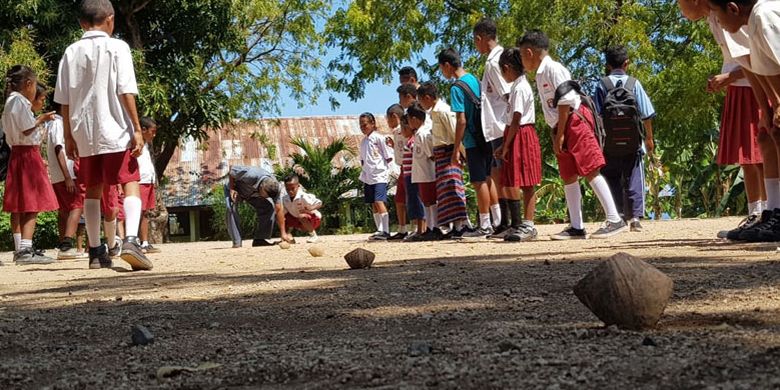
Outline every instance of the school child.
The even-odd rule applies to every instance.
[[[626,73],[629,61],[627,50],[624,46],[609,47],[605,52],[607,75],[598,83],[594,99],[594,103],[599,114],[603,118],[606,136],[603,152],[607,164],[602,170],[602,174],[608,183],[619,214],[629,223],[630,231],[641,232],[642,228],[640,221],[644,216],[645,205],[644,200],[644,172],[643,157],[645,149],[651,155],[654,149],[652,122],[656,114],[651,101],[639,81]],[[631,104],[630,108],[622,107],[627,104]]]
[[[398,104],[393,104],[386,110],[386,119],[388,127],[392,129],[392,136],[387,138],[388,146],[392,147],[394,152],[394,161],[399,167],[401,171],[398,176],[396,192],[394,199],[399,226],[398,232],[392,235],[388,240],[402,240],[408,236],[406,208],[406,187],[401,165],[402,165],[403,153],[407,138],[403,136],[400,123],[400,119],[404,114],[404,110],[402,106]]]
[[[8,70],[5,80],[5,103],[1,120],[7,143],[12,148],[8,164],[3,205],[3,210],[11,214],[12,230],[15,235],[19,235],[19,245],[12,258],[17,265],[40,264],[50,264],[55,260],[34,249],[32,241],[38,212],[56,210],[58,206],[56,197],[50,183],[40,151],[40,146],[43,136],[43,124],[54,119],[55,112],[50,112],[34,117],[32,102],[37,102],[38,109],[42,108],[45,97],[45,89],[39,92],[36,75],[31,68],[23,65],[15,65]]]
[[[432,124],[420,102],[415,102],[407,111],[409,125],[414,133],[414,142],[412,172],[412,182],[418,186],[419,196],[425,208],[425,214],[427,230],[423,235],[416,237],[416,241],[437,241],[443,239],[443,233],[438,227],[437,212],[436,173],[431,130]]]
[[[479,216],[478,226],[474,231],[464,232],[463,237],[485,237],[494,233],[490,219],[490,190],[487,182],[492,166],[492,149],[486,141],[482,132],[477,130],[480,119],[477,106],[480,101],[480,87],[477,78],[463,69],[459,53],[450,48],[439,53],[438,58],[439,68],[445,78],[452,79],[457,79],[450,89],[451,108],[456,114],[457,122],[455,132],[454,147],[450,164],[458,167],[461,163],[461,147],[465,148],[466,158],[471,181],[476,193]]]
[[[545,34],[536,29],[525,34],[518,42],[524,69],[536,72],[536,85],[546,121],[553,131],[553,147],[558,163],[560,174],[565,184],[564,189],[571,225],[560,233],[550,236],[555,240],[583,239],[587,238],[581,210],[581,191],[578,181],[579,177],[585,177],[593,189],[605,212],[607,220],[601,228],[591,235],[592,238],[606,238],[625,231],[629,228],[619,215],[616,208],[606,180],[600,174],[600,169],[607,165],[593,130],[595,122],[594,113],[582,104],[582,96],[573,90],[563,94],[556,99],[557,91],[563,84],[570,85],[571,76],[568,70],[561,64],[553,60],[548,54],[549,40]]]
[[[763,0],[710,0],[708,6],[722,28],[733,35],[738,33],[743,26],[747,26],[746,31],[749,38],[749,64],[739,63],[746,68],[744,72],[751,84],[759,109],[759,132],[768,131],[774,144],[774,153],[762,148],[764,163],[765,188],[767,197],[767,209],[762,213],[761,222],[739,233],[739,240],[754,242],[763,241],[780,241],[780,180],[775,179],[780,171],[778,153],[780,147],[780,110],[773,110],[768,106],[780,107],[780,46],[780,32],[776,28],[780,23],[780,2]]]
[[[487,57],[481,82],[481,124],[485,139],[490,144],[493,156],[502,143],[506,124],[504,120],[508,104],[506,97],[510,92],[511,84],[504,80],[499,64],[499,60],[504,48],[497,43],[497,24],[489,18],[484,18],[476,24],[473,31],[474,43],[479,53]],[[503,162],[493,157],[489,183],[490,197],[490,209],[495,232],[487,238],[503,239],[509,226],[506,216],[509,212],[508,207],[508,195],[503,189],[500,169]]]
[[[318,199],[315,195],[308,192],[303,189],[300,184],[299,178],[296,174],[292,174],[284,178],[286,193],[282,198],[282,202],[285,209],[285,220],[286,228],[291,229],[297,229],[306,233],[309,235],[307,242],[312,243],[319,241],[316,231],[320,227],[322,217],[319,210],[322,206],[322,201]]]
[[[400,84],[410,84],[415,86],[415,88],[419,87],[417,74],[416,70],[412,67],[408,66],[404,66],[398,72]]]
[[[460,165],[452,165],[452,159],[456,121],[455,114],[444,100],[439,98],[436,85],[431,82],[423,82],[418,89],[418,100],[432,122],[431,130],[433,149],[436,165],[437,218],[440,229],[448,231],[448,235],[455,239],[459,237],[472,226],[468,218],[465,190]]]
[[[144,253],[158,253],[161,251],[148,242],[149,236],[149,221],[147,215],[148,212],[155,209],[156,205],[156,192],[157,178],[149,147],[156,135],[157,128],[157,124],[151,117],[141,117],[140,121],[144,141],[144,145],[142,153],[138,160],[140,175],[140,181],[139,181],[142,204],[142,210],[139,231],[139,236],[141,243],[141,248]]]
[[[403,108],[405,110],[409,108],[417,99],[417,88],[412,84],[401,84],[396,90],[398,94],[399,98],[399,103]]]
[[[424,206],[420,198],[417,184],[412,182],[412,175],[414,155],[414,150],[415,134],[410,125],[408,115],[403,115],[400,122],[401,124],[402,134],[405,138],[402,159],[402,177],[405,183],[406,189],[406,209],[407,217],[417,229],[404,239],[404,242],[409,242],[418,241],[417,237],[423,235],[426,231],[426,226]]]
[[[112,38],[114,23],[114,9],[109,0],[84,0],[80,7],[79,23],[85,32],[80,40],[70,45],[65,52],[59,66],[55,101],[62,105],[66,151],[72,159],[80,158],[80,174],[87,188],[84,209],[90,256],[89,265],[90,269],[109,268],[113,265],[107,247],[100,244],[100,201],[105,187],[122,184],[125,196],[124,207],[127,223],[126,230],[127,234],[121,246],[121,258],[130,264],[133,270],[150,270],[153,266],[144,254],[137,242],[138,229],[142,206],[138,182],[140,177],[136,158],[141,154],[144,143],[136,107],[135,97],[138,93],[130,48],[125,42]]]
[[[389,217],[385,203],[387,199],[387,187],[390,169],[389,165],[393,159],[391,152],[387,148],[384,137],[377,132],[375,117],[370,113],[362,113],[359,118],[360,129],[365,136],[360,145],[359,152],[362,169],[360,179],[364,184],[364,202],[372,205],[373,215],[377,231],[368,240],[387,240],[390,235]]]
[[[503,239],[510,242],[534,240],[538,234],[534,224],[536,201],[535,186],[541,183],[541,149],[535,127],[535,113],[533,91],[525,76],[519,49],[511,48],[503,51],[499,60],[503,78],[511,85],[505,120],[507,124],[503,138],[504,142],[496,151],[495,158],[504,162],[501,168],[501,179],[507,198],[508,219],[511,223]],[[521,190],[523,203],[524,217],[521,219],[520,210]]]

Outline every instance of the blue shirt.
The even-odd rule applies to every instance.
[[[460,113],[465,113],[467,123],[462,143],[465,149],[473,148],[477,146],[473,135],[476,130],[476,124],[482,119],[476,113],[476,107],[466,95],[464,91],[459,87],[453,85],[450,92],[451,108],[453,112]],[[474,75],[467,73],[459,79],[467,84],[475,94],[478,100],[480,97],[480,84],[478,80]]]
[[[640,82],[637,79],[633,93],[636,98],[639,111],[642,120],[652,119],[657,115],[650,99],[643,88]],[[599,114],[603,114],[603,103],[606,97],[606,87],[599,81],[594,98],[594,103]],[[616,87],[625,84],[628,79],[628,75],[622,69],[615,70],[608,76],[615,86]]]

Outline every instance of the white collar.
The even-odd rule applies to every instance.
[[[538,70],[537,68],[537,73],[541,73],[545,71],[547,66],[549,65],[549,63],[553,61],[551,57],[548,55],[547,54],[540,64]]]
[[[498,45],[494,47],[488,55],[488,61],[489,61],[493,60],[496,55],[500,55],[500,52],[503,52],[503,47],[500,45]]]
[[[106,32],[97,30],[90,30],[92,31],[87,31],[82,35],[82,39],[92,38],[97,37],[109,37],[109,36]]]

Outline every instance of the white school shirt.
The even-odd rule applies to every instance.
[[[511,84],[506,82],[502,76],[499,61],[501,55],[504,49],[500,46],[496,46],[491,51],[486,62],[483,76],[481,82],[481,122],[486,141],[491,141],[503,137],[503,133],[505,126],[504,117],[508,103],[506,95],[510,92]]]
[[[381,183],[388,183],[390,169],[388,161],[392,161],[392,155],[385,142],[385,137],[374,131],[363,139],[360,144],[359,151],[362,167],[360,179],[363,183],[370,185]]]
[[[708,20],[709,26],[716,42],[719,46],[721,50],[723,58],[723,63],[721,73],[729,73],[744,66],[741,64],[749,65],[744,60],[749,58],[750,52],[750,41],[744,26],[736,33],[732,34],[724,30],[718,22],[715,13],[710,13]],[[744,77],[731,84],[732,86],[741,87],[751,87],[747,78]],[[736,59],[741,59],[741,62]]]
[[[542,61],[536,73],[536,84],[542,107],[546,123],[552,128],[556,127],[558,120],[558,109],[553,106],[553,102],[556,90],[558,86],[566,81],[571,80],[571,75],[567,68],[561,64],[553,60],[550,56],[546,56]],[[581,103],[581,98],[575,91],[571,91],[560,99],[559,105],[568,105],[574,110],[578,109]]]
[[[65,181],[65,177],[60,167],[56,150],[57,146],[62,147],[61,152],[65,154],[65,147],[63,121],[62,116],[56,115],[54,120],[47,122],[45,125],[48,135],[47,146],[47,155],[49,175],[51,183],[54,184]],[[70,159],[65,155],[66,168],[71,178],[75,181],[76,177],[74,171],[74,161]]]
[[[436,181],[435,162],[432,158],[434,155],[433,150],[432,122],[430,117],[426,116],[426,119],[423,124],[416,132],[414,138],[414,143],[412,169],[412,183],[427,183]]]
[[[402,134],[401,126],[398,126],[392,130],[392,134],[394,145],[393,149],[394,153],[394,161],[400,168],[401,162],[403,155],[403,149],[405,144],[407,140]]]
[[[36,127],[36,119],[32,111],[31,102],[23,95],[17,92],[11,92],[6,100],[2,116],[2,124],[6,137],[6,142],[11,146],[19,145],[20,146],[39,146],[42,141],[42,135],[43,127]],[[23,131],[35,128],[29,135],[24,135]]]
[[[286,211],[294,217],[299,219],[303,213],[311,214],[315,215],[319,218],[321,218],[321,213],[317,210],[313,210],[314,207],[321,206],[322,202],[313,194],[307,192],[300,186],[294,199],[286,192],[282,199]]]
[[[507,125],[511,123],[514,113],[521,113],[521,118],[519,124],[521,126],[531,124],[535,124],[535,112],[533,91],[525,75],[518,78],[512,85],[509,97],[509,103],[507,109],[507,116],[505,119]]]
[[[142,153],[137,159],[139,167],[140,178],[139,183],[142,184],[156,184],[156,174],[155,170],[149,149],[148,144],[145,144],[143,148]]]
[[[70,45],[66,50],[60,63],[54,98],[57,103],[69,106],[71,130],[81,157],[126,151],[129,146],[134,129],[128,114],[124,110],[120,102],[120,96],[126,94],[138,95],[138,91],[130,48],[125,42],[109,37],[106,33],[99,31],[86,31],[80,40]]]
[[[774,76],[780,74],[780,1],[774,0],[759,0],[754,5],[748,21],[748,33],[750,40],[750,51],[751,69],[754,73],[764,76]]]
[[[456,115],[451,109],[450,105],[441,99],[437,99],[436,103],[431,109],[426,111],[432,123],[432,130],[431,128],[433,147],[445,146],[454,144],[456,123],[457,123]]]

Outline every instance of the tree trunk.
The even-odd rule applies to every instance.
[[[149,238],[151,243],[156,244],[160,244],[168,241],[169,237],[168,220],[168,214],[166,206],[165,206],[161,187],[158,187],[158,191],[156,191],[156,205],[155,209],[148,211],[147,216],[149,223]]]

